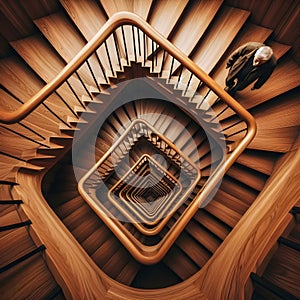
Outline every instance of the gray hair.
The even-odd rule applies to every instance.
[[[269,60],[272,56],[273,55],[273,51],[271,47],[267,46],[263,46],[261,47],[256,51],[255,56],[255,57],[260,59],[264,61],[265,61]]]

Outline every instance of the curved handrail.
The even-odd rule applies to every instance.
[[[8,124],[18,122],[27,116],[70,77],[98,48],[114,31],[118,27],[124,25],[134,25],[140,29],[146,34],[163,49],[171,55],[187,69],[204,83],[238,115],[247,123],[247,130],[246,134],[242,140],[228,157],[223,165],[219,165],[213,173],[210,179],[202,190],[201,194],[196,196],[190,210],[182,214],[178,220],[176,229],[168,233],[169,243],[163,244],[154,257],[148,257],[148,254],[136,253],[141,256],[140,260],[148,263],[158,257],[162,257],[166,252],[192,217],[196,211],[209,195],[222,178],[224,174],[230,167],[255,136],[256,130],[256,123],[253,117],[219,85],[211,78],[197,65],[182,52],[141,18],[133,13],[127,12],[118,12],[111,17],[98,32],[82,49],[62,70],[57,76],[28,101],[13,112],[8,112],[0,111],[0,122]],[[114,230],[119,231],[117,227],[114,223],[112,226]]]
[[[165,50],[167,51],[192,73],[208,86],[210,88],[232,108],[241,118],[245,119],[249,127],[248,132],[255,132],[256,125],[252,116],[219,85],[181,51],[171,43],[163,36],[154,29],[146,22],[142,18],[135,14],[130,12],[118,12],[111,17],[98,32],[66,66],[62,70],[57,76],[30,99],[17,109],[11,112],[4,111],[0,111],[0,123],[5,123],[9,124],[18,122],[24,118],[34,110],[39,105],[57,88],[79,68],[84,62],[110,35],[118,27],[122,25],[135,25],[143,31]]]

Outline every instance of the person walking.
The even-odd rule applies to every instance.
[[[226,69],[229,68],[228,74],[226,78],[226,85],[225,90],[232,96],[234,96],[236,92],[244,89],[255,81],[256,81],[252,87],[251,90],[259,89],[269,78],[277,65],[277,61],[273,53],[272,48],[261,43],[257,42],[248,42],[235,50],[230,56],[228,60],[226,65]]]

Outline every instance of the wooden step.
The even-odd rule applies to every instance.
[[[140,268],[140,264],[138,263],[134,260],[130,260],[123,268],[116,278],[116,281],[130,286],[133,281]]]
[[[229,233],[230,231],[230,227],[224,223],[223,223],[212,215],[204,210],[205,209],[200,209],[194,216],[193,218],[199,223],[210,231],[216,236],[220,238],[222,240],[224,240]]]
[[[120,247],[103,266],[101,269],[112,278],[116,278],[129,262],[129,261],[134,260],[130,255],[126,249],[122,247]]]
[[[13,47],[17,52],[27,63],[36,73],[41,79],[48,83],[49,82],[58,75],[60,71],[64,68],[66,64],[64,60],[52,49],[49,43],[46,39],[39,35],[33,35],[21,40],[15,41],[11,43]],[[78,78],[74,75],[67,80],[72,87],[72,89],[77,93],[76,96],[67,84],[63,84],[57,91],[62,98],[72,107],[81,103],[78,97],[86,93],[86,92]]]
[[[96,33],[100,30],[107,20],[105,13],[104,14],[96,0],[86,1],[59,0],[60,2],[69,16],[80,31],[83,35],[88,41],[94,37]],[[87,15],[90,18],[86,18]]]
[[[1,95],[10,102],[10,107],[5,107],[1,104],[3,109],[9,110],[16,110],[20,105],[16,99],[21,101],[26,102],[44,87],[44,82],[39,79],[29,67],[16,56],[14,56],[2,60],[0,66],[1,72],[6,75],[1,77],[1,82],[3,86],[15,96],[16,100],[1,89]],[[60,132],[56,123],[66,121],[65,115],[73,113],[70,110],[57,95],[52,94],[39,106],[21,122],[26,125],[42,135],[42,136],[46,137],[53,133],[56,134]]]
[[[279,156],[280,155],[274,152],[258,151],[247,149],[237,158],[236,162],[249,168],[253,169],[266,175],[271,175],[274,165],[275,162],[278,158]]]
[[[1,204],[0,207],[0,212],[1,220],[0,225],[3,222],[3,224],[5,224],[5,220],[4,220],[5,218],[4,217],[8,214],[16,209],[15,205],[11,204]],[[2,219],[3,216],[3,220]]]
[[[101,0],[100,2],[108,16],[110,17],[115,13],[121,11],[127,11],[135,13],[142,17],[142,18],[146,20],[153,0],[147,0],[142,2],[144,3],[140,3],[140,1],[118,1],[114,0],[110,1],[105,1]]]
[[[6,226],[8,225],[18,223],[23,221],[21,220],[15,205],[11,204],[3,205],[1,203],[0,209],[1,207],[1,211],[0,216],[1,216],[0,221],[0,226]],[[2,209],[6,207],[6,209],[4,210]]]
[[[35,165],[43,167],[48,167],[52,166],[55,161],[56,161],[56,157],[51,155],[46,155],[37,153],[33,158],[27,160],[27,162],[33,165]]]
[[[174,33],[169,40],[187,56],[191,54],[193,50],[198,51],[195,48],[197,44],[201,39],[205,33],[207,29],[213,20],[221,5],[223,1],[222,0],[212,1],[207,1],[203,1],[189,2],[189,3],[184,12],[181,21],[178,25]],[[168,56],[163,67],[164,70],[169,70],[171,65],[171,60],[169,56]],[[179,63],[175,62],[173,71],[178,67]],[[163,54],[161,52],[160,56]],[[190,37],[187,39],[186,37]]]
[[[249,207],[250,206],[241,199],[239,199],[227,193],[220,189],[219,189],[214,198],[216,200],[224,205],[228,208],[236,212],[241,215],[242,215],[246,212]]]
[[[97,249],[101,247],[101,246],[106,240],[110,238],[112,233],[106,226],[106,225],[103,224],[100,226],[84,240],[81,243],[82,246],[90,256],[97,251]]]
[[[192,275],[196,273],[199,269],[195,263],[184,254],[176,244],[174,244],[170,249],[165,257],[163,258],[163,262],[178,276],[183,280],[187,279],[188,278]]]
[[[221,203],[217,201],[211,201],[204,209],[223,222],[229,226],[233,228],[239,220],[240,220],[241,216],[240,214],[228,208],[224,205]]]
[[[191,220],[187,226],[186,225],[185,231],[189,233],[199,244],[206,248],[211,253],[208,253],[207,252],[206,259],[207,261],[211,255],[208,254],[213,253],[214,253],[219,246],[221,242],[218,238],[205,228],[200,225],[197,221],[193,220]]]
[[[180,17],[188,3],[187,0],[182,1],[176,0],[174,1],[161,1],[155,2],[155,5],[151,11],[151,15],[149,17],[148,21],[153,28],[155,29],[165,37],[168,38],[172,30],[180,19]]]
[[[180,234],[175,243],[199,268],[203,267],[210,257],[211,256],[209,252],[206,248],[204,248],[202,244],[200,244],[196,237],[193,235],[188,235],[195,232],[192,232],[192,230],[185,228],[185,231]],[[182,259],[178,256],[178,260]],[[189,232],[189,234],[186,233]]]
[[[61,203],[57,203],[57,201],[56,201],[50,205],[54,206],[55,213],[62,219],[64,219],[82,206],[86,204],[82,197],[78,195],[78,196],[68,200],[65,200],[65,201]]]
[[[256,171],[252,169],[247,168],[236,163],[228,170],[227,175],[233,178],[254,189],[258,191],[262,190],[268,178],[266,175]]]
[[[9,270],[1,274],[1,296],[4,299],[31,299],[51,299],[46,297],[50,296],[54,291],[61,290],[48,268],[43,259],[41,255],[37,254],[32,257],[28,259]],[[60,293],[61,298],[54,298],[57,299],[65,299],[61,291]]]
[[[300,274],[299,269],[297,266],[300,259],[300,252],[283,245],[280,245],[278,249],[269,264],[263,275],[263,277],[282,289],[287,291],[297,297],[300,297],[300,290],[299,286]]]
[[[1,250],[0,265],[2,267],[33,250],[37,247],[33,242],[29,236],[26,227],[22,227],[12,230],[0,238],[0,246]]]
[[[236,198],[241,200],[250,206],[256,198],[258,194],[257,190],[251,189],[237,180],[225,175],[223,178],[222,183],[220,187],[221,190],[235,197]]]
[[[285,153],[290,150],[297,136],[299,128],[298,126],[292,126],[294,127],[279,128],[275,130],[271,129],[260,129],[255,137],[252,141],[247,148],[252,149],[267,151],[273,151],[283,153]]]
[[[36,20],[34,22],[53,47],[54,47],[67,64],[69,62],[82,50],[86,43],[86,40],[80,35],[76,29],[63,12],[58,12]],[[93,88],[97,88],[97,84],[93,77],[98,78],[101,74],[101,70],[97,58],[93,55],[87,60],[93,72],[93,75],[86,63],[79,68],[78,73],[81,78],[85,84]]]
[[[105,265],[105,264],[114,254],[120,247],[120,243],[115,237],[111,235],[110,238],[106,239],[104,243],[94,252],[91,256],[95,263],[101,268]]]

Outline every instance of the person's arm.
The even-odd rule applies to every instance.
[[[227,61],[226,66],[226,68],[229,68],[233,66],[237,59],[241,56],[246,54],[247,52],[247,50],[248,44],[244,44],[238,48],[232,53]]]

